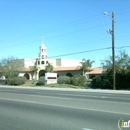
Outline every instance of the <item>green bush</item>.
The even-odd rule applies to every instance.
[[[91,87],[93,88],[108,89],[113,89],[113,71],[111,70],[107,70],[107,71],[98,76],[94,78],[93,79],[91,83]],[[116,89],[121,89],[122,91],[122,89],[126,90],[130,90],[130,74],[129,70],[127,73],[127,70],[119,70],[121,71],[116,70],[116,76],[115,74],[116,78]]]
[[[85,76],[81,75],[74,75],[76,76],[72,77],[70,83],[76,86],[86,86],[87,82],[87,80]]]
[[[45,77],[41,76],[43,77],[40,77],[36,85],[45,85]]]
[[[62,76],[58,77],[57,83],[58,82],[60,84],[68,84],[70,79],[70,77],[66,76]]]
[[[100,75],[94,78],[91,84],[91,87],[96,88],[105,89],[115,89],[116,88],[118,91],[119,89],[124,90],[130,90],[130,58],[128,54],[127,54],[125,50],[120,50],[118,55],[115,56],[115,74],[113,73],[112,60],[113,59],[112,56],[109,56],[109,58],[105,59],[103,63],[103,65],[106,71]],[[115,80],[115,87],[115,88],[112,88],[114,87],[113,80]],[[115,76],[115,79],[114,78],[113,76]]]
[[[19,77],[21,76],[17,77],[14,77],[10,80],[8,84],[11,85],[21,85],[25,83],[27,79],[24,77]]]
[[[91,87],[94,88],[107,89],[112,89],[112,71],[108,71],[101,74],[102,75],[97,76],[94,78],[93,79],[91,83]]]

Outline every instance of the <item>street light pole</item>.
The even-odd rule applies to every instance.
[[[107,30],[109,34],[110,33],[112,36],[112,61],[113,65],[112,63],[113,78],[113,89],[116,90],[116,76],[115,63],[115,37],[114,33],[115,35],[114,30],[114,22],[115,24],[114,17],[114,13],[113,11],[111,16],[106,12],[104,12],[104,14],[110,16],[112,19],[112,31],[109,29]]]
[[[115,83],[116,79],[115,73],[116,75],[115,66],[115,41],[114,28],[114,22],[115,24],[114,17],[114,12],[112,12],[112,54],[113,68],[113,89],[116,90],[116,81]]]

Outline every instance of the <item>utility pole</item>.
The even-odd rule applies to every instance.
[[[115,24],[114,17],[114,12],[112,12],[112,54],[113,68],[113,89],[116,90],[116,76],[115,73],[116,75],[115,64],[115,41],[114,28],[114,22]]]

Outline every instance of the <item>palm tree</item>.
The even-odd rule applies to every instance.
[[[35,74],[35,78],[36,80],[36,76],[38,69],[38,67],[36,66],[32,66],[30,67],[33,73],[32,74],[32,78]]]
[[[112,67],[112,56],[110,56],[106,59],[101,61],[103,62],[100,64],[103,65],[103,68],[107,68],[111,69]]]
[[[115,62],[116,70],[120,70],[118,71],[123,70],[128,70],[126,69],[130,68],[130,58],[128,54],[123,50],[119,51],[119,53],[116,57],[115,55]],[[104,64],[104,68],[111,69],[112,69],[113,62],[112,61],[112,56],[110,56],[105,60],[102,61],[104,62],[100,64]]]
[[[52,66],[49,62],[45,68],[45,71],[48,72],[52,73],[54,68],[53,65]]]
[[[90,59],[86,60],[84,59],[83,58],[81,63],[80,61],[81,66],[80,67],[83,72],[84,77],[85,75],[85,71],[89,70],[89,68],[91,68],[93,63],[96,61],[90,61]]]
[[[34,77],[35,74],[35,79],[36,81],[36,78],[37,72],[39,68],[37,65],[37,58],[36,61],[34,65],[35,66],[30,66],[30,68],[32,71],[32,77]],[[34,79],[33,79],[33,80],[34,80]]]
[[[130,56],[124,51],[126,50],[120,50],[116,56],[115,57],[115,70],[116,68],[115,76],[116,88],[120,89],[121,88],[125,89],[128,85],[128,89],[130,85],[129,86],[130,74]],[[112,56],[110,56],[105,60],[103,61],[104,67],[105,69],[106,67],[106,71],[105,73],[107,76],[107,78],[104,74],[102,78],[105,79],[101,81],[102,83],[101,82],[102,86],[105,82],[106,81],[107,81],[111,84],[108,86],[112,86],[113,85],[112,80],[113,82],[113,63]]]

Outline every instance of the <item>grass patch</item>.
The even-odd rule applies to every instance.
[[[60,84],[56,83],[54,84],[40,85],[36,85],[36,83],[33,84],[32,82],[27,82],[24,84],[19,86],[30,87],[44,87],[57,88],[73,88],[77,89],[79,88],[83,88],[85,87],[74,86],[76,85],[64,84]]]
[[[78,88],[78,86],[71,85],[67,84],[59,84],[55,83],[57,84],[49,84],[45,85],[46,87],[59,88]]]

